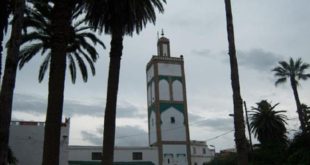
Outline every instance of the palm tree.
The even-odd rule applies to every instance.
[[[93,1],[85,6],[87,11],[88,11],[86,17],[92,26],[101,30],[104,29],[105,33],[111,34],[112,39],[111,40],[110,61],[109,68],[108,82],[104,124],[103,157],[102,165],[112,165],[113,161],[115,137],[115,124],[116,112],[117,96],[119,81],[120,64],[123,46],[123,37],[127,34],[132,35],[135,30],[138,34],[145,26],[149,22],[155,23],[156,19],[155,7],[161,12],[165,11],[161,2],[166,0],[100,0],[96,1]]]
[[[42,2],[38,1],[34,6],[38,9],[29,13],[30,18],[26,20],[25,24],[35,29],[33,31],[23,36],[23,43],[34,40],[38,42],[30,46],[25,46],[21,53],[21,59],[20,68],[37,53],[41,51],[43,55],[46,55],[41,66],[39,76],[39,80],[41,82],[49,64],[50,69],[49,76],[48,100],[44,138],[43,157],[42,165],[55,165],[59,164],[59,149],[61,125],[63,108],[64,89],[66,66],[66,60],[69,59],[69,68],[71,73],[72,81],[75,82],[76,74],[76,61],[80,69],[85,82],[87,79],[87,68],[83,61],[86,60],[90,66],[93,74],[96,72],[93,65],[97,58],[97,52],[87,41],[87,39],[91,40],[94,44],[98,43],[103,47],[103,43],[98,40],[92,33],[84,32],[90,27],[79,27],[84,21],[80,21],[74,26],[72,26],[72,20],[76,18],[82,11],[79,4],[74,0],[69,0],[65,1],[59,0],[53,0],[53,8],[49,7],[47,1]]]
[[[35,10],[31,9],[27,9],[27,16],[24,24],[25,28],[31,28],[32,32],[23,34],[22,39],[22,48],[20,52],[19,61],[19,67],[20,69],[36,55],[41,53],[42,56],[45,55],[45,57],[40,67],[39,76],[38,78],[40,83],[42,81],[50,63],[51,59],[51,38],[52,40],[51,29],[50,14],[52,9],[51,5],[43,5],[35,4],[36,8]],[[86,60],[90,67],[92,75],[95,75],[95,71],[94,62],[96,62],[98,55],[97,50],[91,44],[86,41],[90,40],[95,46],[97,43],[104,48],[105,48],[104,44],[97,38],[95,34],[88,31],[92,28],[83,24],[85,21],[84,19],[76,21],[72,27],[72,37],[68,45],[67,52],[67,59],[69,62],[70,75],[73,83],[75,83],[76,77],[76,66],[79,66],[82,77],[85,83],[88,78],[87,68],[85,64],[84,60]],[[80,14],[79,15],[80,10],[75,10],[73,16],[73,20],[76,20]],[[34,45],[30,43],[34,41]],[[41,3],[39,2],[32,2],[35,3]]]
[[[231,4],[230,0],[225,0],[226,17],[227,23],[228,42],[229,46],[230,68],[231,66],[231,82],[233,94],[234,116],[235,137],[235,141],[238,155],[238,164],[243,165],[249,164],[248,163],[248,155],[247,140],[245,134],[245,129],[243,113],[243,109],[242,100],[240,92],[240,85],[239,81],[238,64],[236,54],[234,37],[233,20],[232,12],[231,8]]]
[[[292,87],[296,104],[301,127],[302,131],[305,132],[305,124],[303,119],[304,117],[303,112],[301,108],[301,104],[298,93],[297,88],[299,84],[298,80],[306,80],[310,78],[310,74],[305,73],[305,70],[309,68],[310,66],[309,64],[305,63],[299,57],[295,62],[291,57],[289,61],[289,62],[284,61],[280,61],[278,66],[271,70],[275,72],[274,76],[278,78],[274,85],[276,85],[284,83],[289,79]]]
[[[2,69],[2,54],[3,48],[2,41],[3,43],[4,34],[6,31],[8,24],[8,19],[10,11],[9,10],[9,0],[1,0],[0,3],[0,81],[1,83]]]
[[[20,44],[24,13],[25,4],[25,0],[16,0],[14,8],[14,15],[11,34],[11,38],[8,44],[8,48],[6,60],[4,73],[0,95],[0,153],[0,165],[6,164],[7,160],[8,150],[9,130],[11,119],[12,108],[13,96],[16,78],[16,74],[18,61],[18,57]]]
[[[285,144],[287,141],[286,131],[287,132],[285,125],[288,123],[286,123],[287,117],[282,113],[287,112],[283,110],[277,111],[274,109],[280,104],[271,105],[271,103],[266,100],[263,100],[257,103],[257,107],[252,107],[252,110],[250,116],[251,122],[250,124],[251,130],[254,134],[255,137],[259,140],[263,147],[264,146],[268,146],[268,145],[277,143],[278,144]]]

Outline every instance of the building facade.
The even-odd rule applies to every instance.
[[[184,63],[183,56],[175,57],[171,56],[169,39],[163,36],[158,39],[157,45],[158,55],[152,56],[146,67],[148,126],[148,134],[149,146],[141,147],[115,147],[114,152],[114,165],[204,165],[214,157],[214,150],[210,150],[205,141],[190,141],[187,104],[185,76],[184,71]],[[10,145],[19,162],[19,165],[40,165],[42,160],[44,133],[44,122],[12,122],[10,133]],[[68,118],[62,127],[60,149],[60,165],[99,165],[102,158],[102,146],[68,146],[70,120]]]
[[[43,149],[44,135],[44,128],[45,124],[44,122],[22,121],[12,121],[10,127],[10,132],[9,145],[14,155],[18,161],[18,165],[38,165],[42,164]],[[68,148],[70,124],[70,119],[66,119],[64,123],[63,122],[61,127],[60,152],[60,165],[68,165],[68,156],[69,152]]]
[[[170,42],[166,37],[162,36],[158,41],[157,45],[158,55],[152,57],[146,68],[147,78],[147,93],[148,115],[149,141],[150,146],[154,146],[158,147],[159,165],[167,165],[171,164],[186,165],[191,165],[190,143],[187,108],[186,91],[183,56],[177,57],[170,57]]]

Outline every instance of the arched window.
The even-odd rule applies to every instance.
[[[174,80],[172,85],[173,93],[173,100],[176,101],[183,101],[183,88],[182,84],[179,80],[175,80],[175,82]]]
[[[159,81],[159,96],[160,100],[170,100],[169,87],[168,81],[164,79],[163,79]]]

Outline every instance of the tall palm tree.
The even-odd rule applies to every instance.
[[[0,3],[0,81],[1,83],[2,69],[2,57],[3,49],[3,45],[2,45],[4,37],[4,32],[5,34],[8,24],[9,10],[9,0],[1,0]]]
[[[88,62],[93,74],[95,73],[93,63],[97,58],[97,52],[87,41],[88,38],[94,43],[98,43],[103,46],[103,43],[98,40],[92,33],[82,32],[89,28],[87,27],[76,28],[76,27],[72,25],[72,21],[76,16],[76,15],[81,13],[80,6],[76,0],[68,0],[64,1],[60,0],[53,0],[52,9],[46,6],[50,3],[46,0],[43,4],[39,1],[33,6],[37,7],[37,11],[33,11],[30,15],[32,18],[26,20],[26,25],[36,29],[23,37],[23,43],[29,41],[36,40],[37,42],[29,47],[24,47],[21,53],[21,67],[28,61],[38,52],[42,50],[42,54],[46,55],[46,56],[41,66],[39,76],[39,80],[41,82],[49,64],[50,70],[49,74],[48,101],[44,136],[43,159],[42,165],[59,165],[59,150],[61,125],[63,108],[64,90],[66,67],[67,58],[69,61],[69,67],[73,82],[75,82],[76,73],[76,60],[80,68],[84,81],[87,81],[87,68],[84,62],[83,58]],[[42,14],[46,14],[46,18],[42,18]],[[77,26],[82,24],[84,22],[80,21]]]
[[[235,46],[234,36],[233,19],[230,0],[225,0],[226,19],[227,23],[228,42],[229,46],[230,68],[231,66],[231,82],[233,94],[234,116],[235,139],[235,140],[238,156],[238,164],[241,165],[247,165],[248,163],[248,153],[247,142],[245,134],[245,127],[244,122],[243,111],[242,98],[240,92],[240,85],[239,80],[238,65]]]
[[[0,95],[0,165],[5,165],[7,161],[8,150],[9,130],[11,119],[12,108],[13,96],[16,78],[16,73],[18,61],[18,57],[21,37],[21,33],[23,24],[24,11],[25,5],[25,0],[16,0],[14,8],[14,15],[11,34],[11,38],[8,44],[8,48],[6,60],[4,73]]]
[[[64,91],[64,87],[66,67],[66,62],[67,46],[71,37],[70,28],[71,30],[71,20],[74,6],[74,2],[71,0],[66,1],[58,0],[53,1],[54,5],[51,14],[51,30],[52,34],[51,43],[51,53],[50,70],[48,86],[48,102],[47,107],[46,122],[44,135],[43,160],[42,165],[59,165],[59,150],[61,125],[62,119]]]
[[[116,109],[119,80],[120,64],[123,46],[123,37],[127,34],[132,35],[135,30],[138,34],[145,26],[149,22],[155,23],[156,17],[155,8],[159,9],[159,13],[164,11],[162,3],[167,1],[163,0],[99,0],[86,4],[86,9],[88,12],[86,16],[92,26],[106,32],[106,33],[111,34],[111,42],[110,59],[108,81],[106,104],[105,111],[104,128],[103,151],[103,159],[102,164],[107,165],[112,165],[113,161],[115,137],[115,131]]]
[[[287,132],[285,125],[288,123],[286,123],[287,117],[282,113],[287,112],[283,110],[277,111],[275,109],[279,104],[279,103],[272,105],[271,104],[271,103],[266,100],[263,100],[257,103],[257,107],[252,107],[252,110],[250,116],[251,122],[250,124],[251,130],[254,134],[255,137],[259,140],[263,147],[264,146],[268,146],[268,145],[277,143],[278,144],[285,144],[287,141],[286,131]]]
[[[19,67],[20,69],[36,55],[40,54],[45,57],[40,67],[39,76],[38,78],[40,83],[42,81],[50,63],[51,59],[51,30],[50,14],[52,9],[51,5],[42,5],[37,4],[33,5],[36,6],[35,10],[31,9],[27,9],[27,16],[24,25],[26,29],[31,27],[31,32],[23,34],[22,39],[22,48],[20,52],[19,60]],[[97,51],[93,45],[99,44],[103,48],[105,48],[104,44],[100,40],[95,34],[90,31],[91,27],[85,25],[85,20],[83,19],[75,22],[71,29],[73,34],[67,49],[67,59],[69,62],[68,66],[70,70],[72,82],[75,83],[76,79],[76,66],[79,66],[82,77],[85,83],[88,78],[87,68],[85,64],[86,62],[89,64],[92,74],[95,75],[95,71],[94,62],[96,62],[98,55]],[[73,14],[73,20],[79,19],[78,18],[80,10],[76,9]],[[88,43],[88,41],[92,41],[92,44]],[[36,42],[32,45],[31,42]],[[41,3],[39,2],[32,2],[35,3]]]
[[[291,57],[289,61],[290,62],[282,61],[279,62],[279,66],[275,67],[272,71],[275,72],[274,76],[278,78],[274,85],[276,85],[284,83],[289,79],[293,91],[296,104],[301,127],[302,131],[305,132],[305,124],[303,119],[305,117],[301,108],[301,104],[298,93],[297,88],[299,84],[299,80],[306,80],[310,78],[310,74],[305,72],[310,66],[309,64],[305,63],[299,57],[295,62]]]

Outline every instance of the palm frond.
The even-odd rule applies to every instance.
[[[83,61],[83,60],[78,53],[74,53],[75,55],[74,57],[76,58],[79,66],[82,78],[84,82],[87,82],[88,77],[87,68],[84,62]]]
[[[39,74],[38,78],[39,82],[43,82],[41,81],[45,78],[44,77],[49,65],[51,57],[51,52],[49,52],[43,61],[40,67]]]
[[[276,83],[275,81],[275,86],[279,85],[280,84],[284,83],[288,80],[286,79],[288,78],[285,77],[277,79]]]
[[[95,75],[95,70],[94,63],[96,60],[91,59],[83,50],[79,49],[79,52],[81,52],[83,56],[87,61],[88,62],[91,69],[92,75]]]
[[[33,44],[29,46],[23,47],[21,51],[20,50],[19,59],[19,69],[21,69],[24,65],[26,63],[30,61],[33,57],[35,55],[42,49],[42,43],[36,43],[38,44]]]
[[[73,84],[75,84],[76,80],[76,67],[75,62],[71,54],[68,54],[67,56],[69,60],[69,67],[71,78]]]

